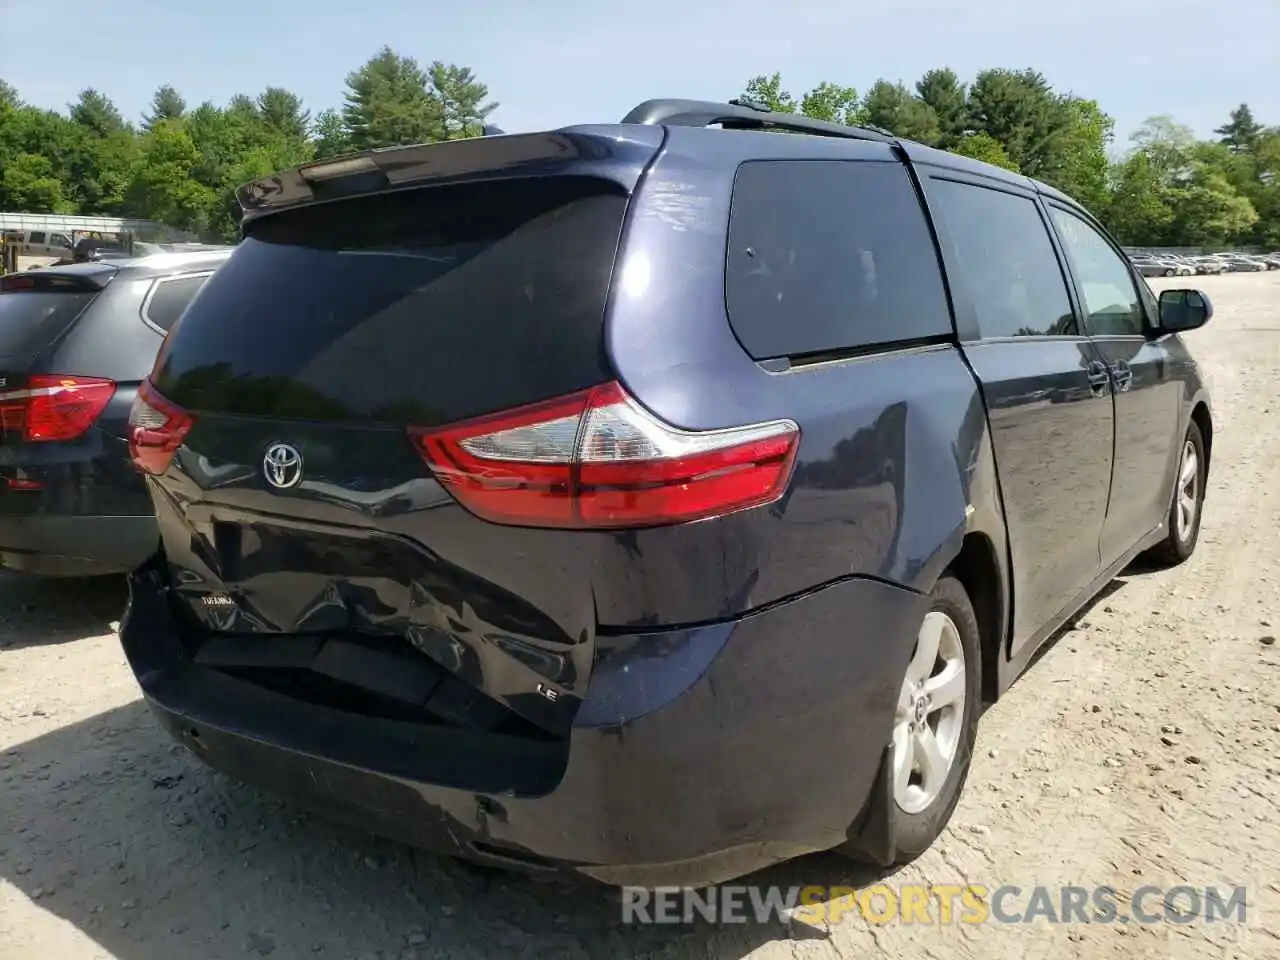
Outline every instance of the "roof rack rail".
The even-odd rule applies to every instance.
[[[897,143],[898,139],[890,132],[867,126],[850,126],[796,115],[773,112],[763,105],[743,98],[722,103],[681,99],[654,99],[639,104],[623,118],[622,123],[700,127],[718,125],[725,129],[784,130],[813,135],[891,143]]]

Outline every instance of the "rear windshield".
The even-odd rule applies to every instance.
[[[607,379],[602,340],[603,316],[627,198],[609,183],[586,178],[554,177],[423,189],[334,202],[268,217],[250,226],[247,237],[203,289],[172,332],[155,379],[160,391],[187,409],[294,418],[438,424],[582,389]]]
[[[30,358],[60,336],[96,296],[96,292],[6,291],[0,294],[0,358]]]

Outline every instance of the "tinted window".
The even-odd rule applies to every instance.
[[[0,294],[0,360],[28,359],[63,333],[97,294],[89,292],[6,291]]]
[[[1142,335],[1144,326],[1142,305],[1131,274],[1122,257],[1095,228],[1079,217],[1052,206],[1051,212],[1065,247],[1079,286],[1092,333],[1103,335]]]
[[[31,232],[29,236],[29,242],[34,245],[43,245],[46,241],[46,234],[43,232]]]
[[[273,215],[250,224],[247,238],[209,280],[173,332],[157,378],[160,391],[192,409],[330,420],[365,420],[432,425],[576,391],[609,379],[602,341],[604,309],[627,200],[611,185],[587,178],[553,177],[417,190],[334,202]]]
[[[752,161],[739,167],[732,196],[726,276],[726,299],[731,326],[747,351],[756,359],[827,352],[951,333],[951,321],[931,234],[906,169],[898,163],[823,161]]]
[[[158,282],[145,308],[146,319],[166,332],[171,329],[196,293],[204,284],[208,277],[202,276],[177,278]]]
[[[975,307],[981,338],[1065,335],[1076,332],[1066,281],[1042,216],[1034,200],[1001,191],[953,181],[933,180],[930,184],[931,203],[950,240],[957,262],[949,274],[953,282],[964,287]]]

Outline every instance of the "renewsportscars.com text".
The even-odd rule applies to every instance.
[[[789,920],[818,924],[835,924],[851,919],[874,924],[899,923],[933,925],[1001,923],[1006,924],[1179,924],[1246,921],[1247,895],[1244,887],[1139,886],[1129,896],[1110,886],[1021,887],[947,884],[890,886],[882,884],[861,889],[840,886],[768,887],[727,885],[700,890],[623,888],[622,893],[622,921],[637,924],[744,923],[784,923]]]

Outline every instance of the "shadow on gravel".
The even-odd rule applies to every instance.
[[[120,620],[127,601],[127,586],[124,576],[65,579],[45,579],[0,570],[0,651],[41,645],[56,644],[111,632],[111,624]]]
[[[619,893],[583,884],[486,872],[321,821],[213,773],[168,740],[140,700],[29,741],[0,755],[0,875],[43,909],[80,929],[118,960],[192,960],[271,955],[278,958],[525,957],[572,958],[689,957],[735,960],[772,941],[825,938],[825,931],[804,925],[758,924],[623,927]],[[776,867],[746,880],[751,884],[863,886],[880,877],[832,856],[814,856]]]
[[[1129,580],[1152,574],[1159,573],[1168,569],[1167,565],[1153,561],[1144,556],[1140,556],[1103,587],[1098,594],[1089,601],[1062,627],[1039,648],[1029,662],[1026,672],[1033,670],[1043,657],[1049,653],[1064,636],[1068,635],[1086,622],[1090,613],[1100,605],[1104,605],[1107,600],[1126,586]]]
[[[1125,577],[1131,573],[1130,568],[1126,568],[1120,575],[1108,582],[1094,598],[1089,601],[1065,624],[1039,647],[1031,658],[1023,674],[1034,670],[1040,662],[1063,638],[1076,630],[1086,621],[1089,614],[1100,604],[1104,603],[1111,596],[1123,589],[1126,583]],[[1018,679],[1013,684],[1017,685]]]

